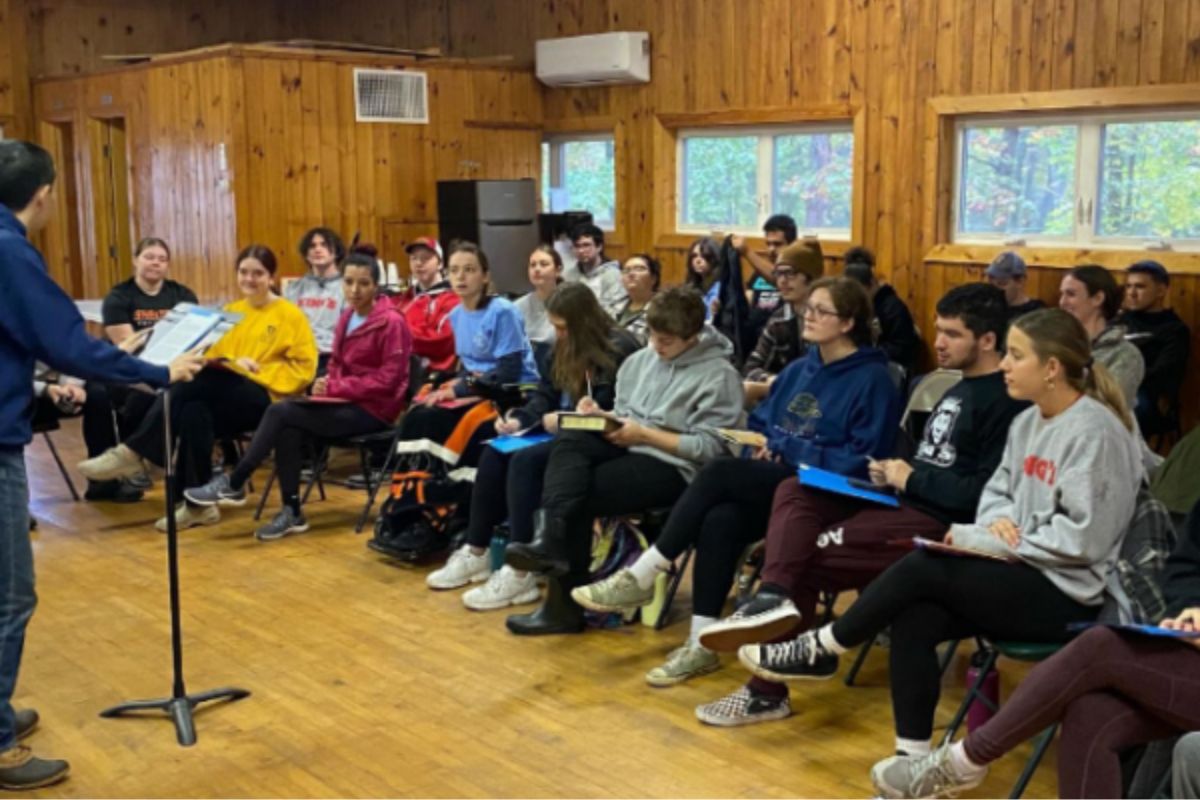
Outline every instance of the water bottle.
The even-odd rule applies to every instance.
[[[994,708],[998,708],[1000,699],[999,674],[993,665],[979,687],[978,694],[992,703],[991,708],[979,699],[974,700],[968,710],[967,719],[968,733],[975,730],[986,723],[995,713]],[[966,681],[968,690],[975,685],[987,656],[983,650],[978,650],[972,655],[966,675]]]
[[[489,545],[489,557],[492,571],[495,572],[500,570],[504,566],[505,560],[505,551],[510,538],[510,532],[507,524],[503,524],[496,527]]]
[[[640,608],[640,615],[642,624],[651,627],[655,626],[665,604],[670,575],[666,572],[660,572],[655,576],[653,601],[649,604]]]

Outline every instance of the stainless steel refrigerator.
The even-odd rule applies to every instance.
[[[536,183],[533,179],[516,180],[471,180],[439,181],[437,186],[439,230],[441,244],[446,248],[454,239],[465,239],[478,243],[489,259],[492,286],[496,292],[507,294],[524,294],[531,289],[527,274],[529,256],[539,242]]]

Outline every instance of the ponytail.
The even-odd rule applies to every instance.
[[[1083,392],[1105,405],[1118,417],[1126,428],[1132,432],[1135,428],[1134,419],[1126,401],[1124,393],[1119,383],[1105,365],[1094,363],[1089,367],[1085,367]]]

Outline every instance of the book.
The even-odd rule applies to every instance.
[[[497,436],[487,442],[489,446],[502,453],[510,453],[552,440],[554,435],[545,432],[539,433],[518,434]]]
[[[229,321],[222,312],[190,304],[181,303],[155,325],[150,341],[139,355],[142,360],[161,366],[167,366],[177,357],[207,342],[212,342],[211,335],[219,329],[227,326]]]
[[[1067,627],[1068,631],[1077,632],[1093,627],[1102,626],[1146,636],[1191,640],[1200,638],[1200,631],[1184,631],[1169,629],[1153,625],[1132,623],[1128,624],[1100,622],[1088,622],[1068,623]]]
[[[864,481],[801,463],[798,469],[798,478],[801,485],[894,508],[899,507],[900,503],[897,498],[883,487],[878,487]]]
[[[622,423],[609,416],[594,414],[583,414],[576,412],[559,412],[558,417],[558,425],[561,430],[573,430],[603,433],[608,433],[619,429]]]
[[[911,540],[914,547],[944,554],[962,557],[973,557],[986,558],[1008,563],[1014,563],[1019,560],[1014,556],[998,554],[971,548],[962,547],[935,540],[917,536]]]
[[[754,448],[759,448],[767,446],[767,437],[761,433],[745,430],[720,428],[716,430],[724,440],[732,444],[742,445]]]

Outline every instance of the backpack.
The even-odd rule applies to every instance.
[[[1138,492],[1134,513],[1126,530],[1119,552],[1108,581],[1110,591],[1099,616],[1099,621],[1110,622],[1157,624],[1162,618],[1167,607],[1161,588],[1162,573],[1168,557],[1175,547],[1177,537],[1169,510],[1143,485]]]
[[[594,530],[589,569],[589,581],[594,582],[604,579],[633,564],[649,545],[643,533],[627,518],[612,518],[599,520]],[[602,612],[586,611],[585,618],[589,627],[614,628],[631,621],[640,611],[634,610],[627,615],[620,612]]]
[[[374,537],[366,544],[371,550],[402,561],[416,563],[444,551],[449,545],[451,520],[459,503],[470,489],[471,483],[453,476],[441,460],[421,454],[409,454],[393,474],[389,496],[381,508],[375,525]]]

